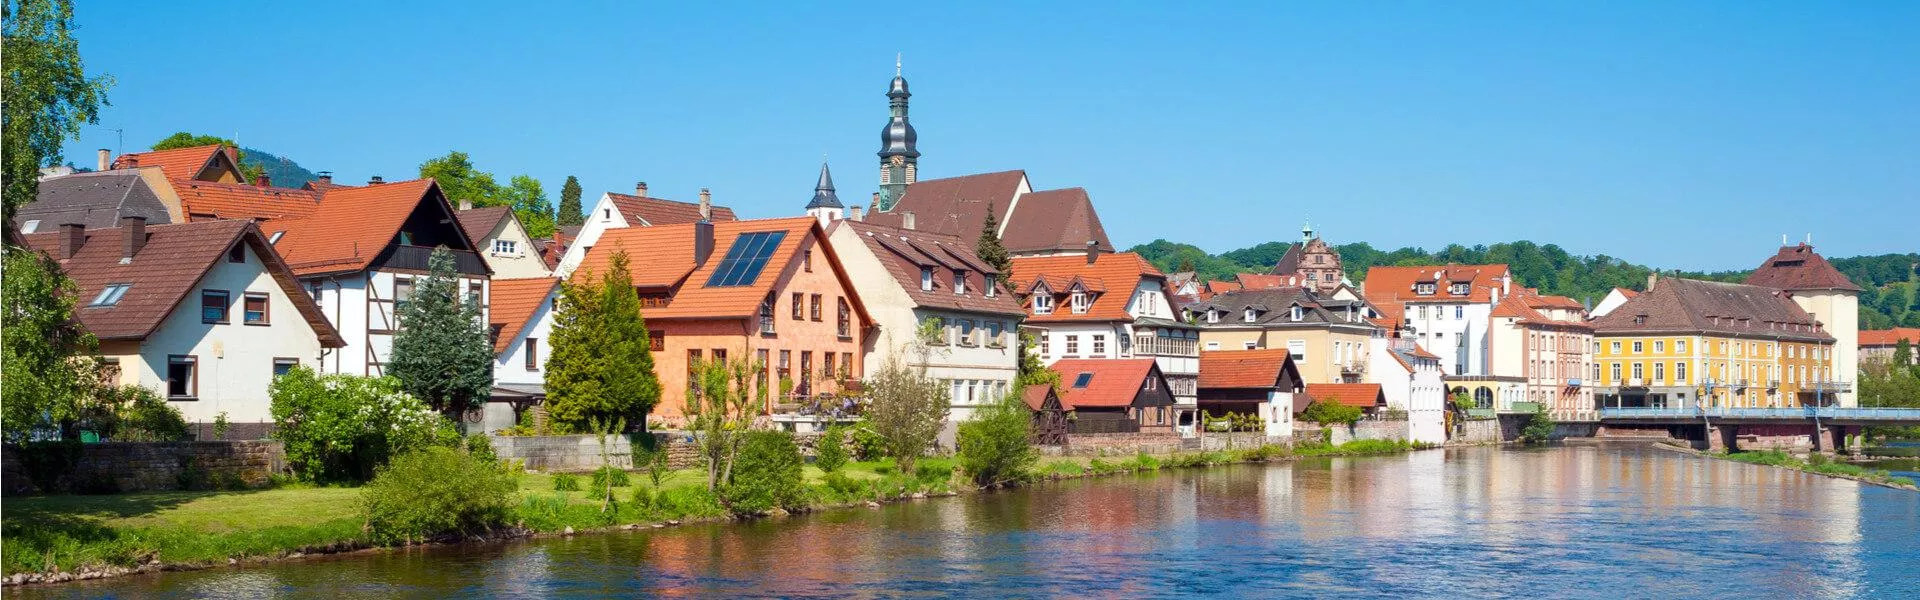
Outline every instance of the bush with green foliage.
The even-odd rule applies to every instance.
[[[377,540],[388,542],[411,542],[445,534],[472,534],[482,532],[506,521],[517,484],[494,463],[451,448],[431,447],[400,455],[379,470],[363,491],[362,508],[370,534]]]
[[[563,473],[552,476],[552,484],[554,491],[576,491],[580,490],[580,485],[578,476],[572,474]]]
[[[887,458],[884,441],[868,427],[863,422],[851,427],[850,445],[853,457],[861,461],[875,461]]]
[[[1034,465],[1039,461],[1039,451],[1031,443],[1031,416],[1029,408],[1017,395],[1009,394],[997,402],[978,411],[973,418],[961,423],[958,428],[957,447],[960,466],[976,486],[994,487],[1016,484],[1031,479]]]
[[[465,448],[468,453],[483,461],[493,464],[500,461],[489,437],[485,434],[476,433],[468,436],[464,439]]]
[[[318,375],[304,365],[275,378],[270,389],[271,410],[276,426],[273,437],[283,442],[290,467],[302,480],[321,483],[365,481],[392,456],[432,446],[455,447],[462,441],[453,424],[401,389],[399,382],[391,377],[371,378],[348,375]]]
[[[1529,418],[1521,433],[1521,438],[1523,442],[1530,445],[1537,444],[1545,444],[1549,442],[1556,426],[1555,422],[1548,416],[1544,410],[1536,410]]]
[[[631,483],[629,473],[622,469],[611,466],[605,466],[592,472],[590,481],[592,490],[604,490],[610,483],[612,487],[629,487]]]
[[[823,471],[829,473],[834,473],[844,466],[848,459],[848,451],[846,443],[847,428],[837,423],[828,427],[816,443],[815,450],[816,459],[814,464]]]
[[[158,393],[147,387],[135,385],[124,385],[115,387],[101,387],[83,410],[84,428],[94,431],[102,440],[128,442],[163,442],[188,440],[191,436],[188,425],[179,410],[169,405]]]
[[[1350,406],[1327,400],[1314,400],[1301,415],[1303,420],[1314,422],[1324,426],[1332,424],[1352,425],[1364,416],[1363,410],[1357,407]]]
[[[776,508],[795,509],[804,508],[806,501],[806,490],[803,484],[803,460],[791,434],[779,431],[754,431],[746,434],[732,468],[732,479],[721,491],[721,497],[730,511],[741,516],[764,514]]]

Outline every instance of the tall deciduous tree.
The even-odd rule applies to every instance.
[[[97,122],[99,107],[108,104],[105,94],[113,80],[107,76],[88,77],[84,70],[76,38],[72,36],[73,6],[72,0],[6,0],[0,20],[0,65],[4,70],[4,102],[0,102],[4,133],[0,148],[0,182],[4,221],[11,222],[15,209],[34,200],[37,194],[37,177],[39,168],[58,164],[62,160],[61,145],[67,138],[77,136],[81,125]]]
[[[660,389],[650,349],[650,337],[632,284],[627,253],[616,252],[597,282],[590,284],[566,284],[549,338],[552,349],[546,373],[547,408],[550,418],[576,431],[596,419],[622,418],[645,427],[645,417],[659,401]]]
[[[581,203],[582,189],[575,176],[569,175],[563,185],[558,213],[556,220],[558,226],[577,226],[584,223],[583,207]]]
[[[715,490],[731,481],[733,466],[741,445],[754,417],[753,407],[764,406],[769,391],[765,386],[756,382],[756,375],[765,371],[766,366],[758,361],[739,360],[727,361],[717,360],[693,364],[692,385],[696,392],[688,398],[686,412],[692,419],[692,427],[696,431],[699,450],[706,462],[708,490]]]
[[[910,364],[897,355],[888,357],[886,364],[867,381],[870,402],[865,412],[866,425],[881,440],[887,455],[892,456],[900,473],[911,474],[915,463],[934,443],[950,408],[950,398],[947,386],[926,374],[932,350],[927,343],[926,326],[923,325],[923,335],[917,336],[908,351],[914,361]]]
[[[458,151],[450,151],[447,155],[427,160],[419,166],[419,177],[434,179],[448,198],[454,201],[469,200],[476,206],[496,206],[506,204],[500,200],[501,188],[491,173],[478,170],[467,153]]]
[[[460,292],[453,254],[443,246],[435,249],[429,260],[429,275],[417,282],[407,303],[399,310],[400,330],[394,337],[392,354],[387,373],[400,380],[406,391],[420,397],[435,409],[456,418],[486,400],[491,390],[493,353],[477,302],[464,299]]]
[[[552,237],[555,227],[553,208],[545,194],[543,187],[539,181],[527,175],[517,175],[512,177],[508,186],[503,191],[503,196],[525,228],[531,239],[542,239]]]
[[[0,395],[5,396],[0,425],[9,441],[19,441],[31,432],[71,422],[78,416],[83,402],[92,389],[96,369],[91,357],[98,344],[93,336],[77,323],[74,315],[77,289],[52,260],[40,253],[23,248],[5,248],[4,266],[0,266],[0,311],[4,311],[6,324],[0,331],[5,376],[0,378]]]

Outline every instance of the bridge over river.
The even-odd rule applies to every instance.
[[[1860,429],[1867,426],[1901,426],[1920,425],[1920,408],[1807,407],[1781,408],[1730,407],[1680,407],[1676,408],[1604,408],[1599,411],[1598,435],[1602,437],[1642,435],[1664,429],[1669,435],[1694,441],[1697,445],[1714,450],[1772,448],[1786,449],[1805,448],[1826,452],[1857,449]]]

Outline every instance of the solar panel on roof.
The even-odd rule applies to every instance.
[[[752,285],[784,238],[785,231],[744,233],[736,237],[729,250],[707,282],[705,287],[724,287]]]

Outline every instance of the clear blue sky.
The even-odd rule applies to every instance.
[[[578,175],[590,198],[646,180],[656,196],[692,200],[701,186],[749,218],[798,214],[810,196],[820,157],[830,156],[842,199],[863,204],[877,182],[877,152],[895,51],[904,53],[925,179],[1021,167],[1038,188],[1085,186],[1117,246],[1168,237],[1216,252],[1294,236],[1307,217],[1334,243],[1366,241],[1383,248],[1529,240],[1670,268],[1750,268],[1771,252],[1781,233],[1806,234],[1829,256],[1920,251],[1920,3],[1643,2],[1267,3],[1196,8],[1154,3],[846,3],[677,3],[636,7],[621,3],[197,3],[191,8],[95,0],[76,7],[87,67],[118,79],[100,123],[68,147],[68,159],[84,166],[124,128],[126,150],[139,150],[176,129],[227,136],[351,181],[410,178],[424,159],[458,148],[501,178],[524,172],[542,180],[555,201],[565,176]]]

